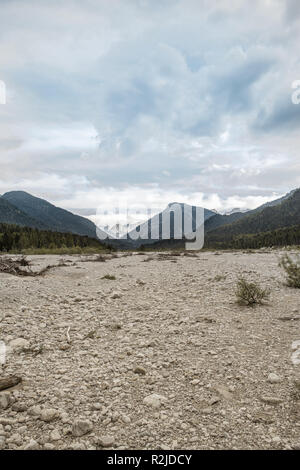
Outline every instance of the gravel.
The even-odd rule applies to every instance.
[[[300,446],[300,323],[294,315],[300,310],[300,291],[286,286],[278,261],[279,251],[261,250],[256,252],[220,252],[218,257],[214,252],[201,252],[192,257],[151,254],[113,257],[104,263],[84,262],[86,257],[68,256],[64,266],[47,272],[43,277],[16,277],[6,273],[0,275],[0,338],[7,346],[6,363],[0,366],[0,378],[14,375],[22,377],[22,382],[11,389],[0,392],[0,449],[165,449],[294,449]],[[269,303],[256,307],[242,307],[236,304],[234,292],[237,279],[240,275],[272,291]],[[49,264],[59,264],[60,256],[30,256],[36,271]],[[107,274],[115,276],[116,280],[102,279]]]

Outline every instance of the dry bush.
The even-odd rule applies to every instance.
[[[298,288],[300,288],[300,258],[297,254],[295,259],[293,259],[288,255],[286,254],[280,259],[279,266],[283,268],[286,274],[287,280],[287,285],[291,287]]]
[[[246,305],[251,306],[255,304],[262,304],[263,300],[267,300],[269,298],[270,292],[268,289],[262,289],[257,283],[253,282],[247,282],[244,278],[240,278],[237,283],[236,293],[237,301],[240,305]]]
[[[113,275],[112,275],[107,274],[103,276],[102,279],[111,280],[116,280],[116,277]]]

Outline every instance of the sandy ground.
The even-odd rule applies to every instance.
[[[35,268],[56,263],[64,257],[67,266],[54,268],[42,277],[31,278],[0,274],[0,338],[7,346],[6,363],[0,367],[0,378],[16,374],[24,381],[13,389],[0,393],[0,449],[99,449],[103,447],[121,449],[281,449],[300,448],[300,394],[293,381],[298,367],[291,362],[292,343],[300,339],[300,290],[285,287],[282,270],[278,266],[279,251],[260,253],[225,253],[201,252],[194,256],[161,257],[157,254],[120,256],[101,262],[87,262],[84,256],[30,256]],[[239,274],[272,290],[269,303],[255,308],[241,307],[235,303],[235,284]],[[116,276],[115,280],[101,279],[107,274]]]

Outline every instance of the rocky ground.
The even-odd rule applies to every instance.
[[[86,257],[65,256],[62,265],[47,272],[42,277],[20,277],[0,273],[0,338],[7,346],[6,362],[0,368],[0,377],[19,376],[23,381],[13,388],[0,392],[0,449],[11,449],[287,449],[300,448],[300,391],[297,387],[297,343],[300,339],[300,290],[285,287],[282,270],[278,266],[279,251],[253,253],[229,252],[223,253],[203,252],[191,255],[171,256],[154,254],[108,257],[106,261],[88,262]],[[234,290],[239,274],[272,290],[269,304],[255,307],[242,307],[236,304]],[[49,264],[58,264],[62,257],[50,256],[31,256],[34,270]],[[111,279],[103,279],[104,275],[115,276]]]

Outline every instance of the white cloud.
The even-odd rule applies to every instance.
[[[129,195],[145,198],[147,194],[165,204],[173,200],[198,203],[197,198],[214,208],[251,207],[300,185],[300,167],[298,162],[300,107],[291,104],[291,83],[300,77],[298,50],[300,35],[298,8],[295,0],[223,0],[163,0],[159,1],[121,0],[110,2],[105,0],[27,1],[14,0],[1,2],[1,24],[0,54],[1,60],[0,79],[6,82],[8,104],[0,106],[0,136],[1,192],[17,188],[25,189],[69,207],[95,207],[95,200],[102,197],[109,203],[108,194],[117,195],[127,191]]]

